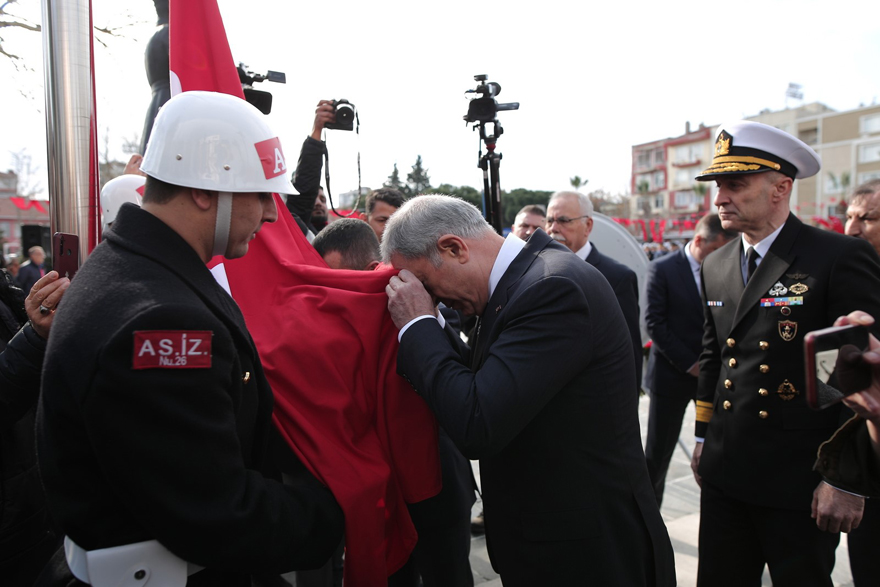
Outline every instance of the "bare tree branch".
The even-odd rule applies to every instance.
[[[41,25],[37,24],[31,24],[26,22],[14,21],[0,20],[0,28],[14,27],[21,28],[32,31],[37,32],[41,32]]]
[[[13,20],[0,20],[0,29],[4,29],[8,27],[16,27],[29,30],[29,31],[40,32],[44,28],[37,24],[29,24],[25,22],[20,22]]]
[[[6,7],[17,2],[14,0],[10,0],[0,4],[0,29],[9,28],[16,28],[36,32],[41,32],[42,28],[40,24],[31,22],[26,19],[10,13],[6,11]],[[94,40],[106,48],[110,47],[102,36],[117,38],[128,38],[125,33],[125,29],[142,25],[149,21],[139,20],[133,21],[114,26],[109,25],[101,27],[94,25]],[[8,52],[3,46],[4,38],[0,36],[0,55],[9,58],[17,70],[21,71],[21,57],[13,53]],[[32,68],[24,67],[23,69],[32,71]]]

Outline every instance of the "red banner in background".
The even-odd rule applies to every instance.
[[[10,197],[9,200],[18,208],[24,211],[33,208],[44,214],[48,214],[48,212],[38,200],[31,200],[21,197]]]
[[[644,219],[640,219],[635,221],[636,222],[640,225],[642,232],[643,238],[643,242],[648,242],[648,235],[646,227],[646,223]]]
[[[832,216],[830,219],[831,228],[836,232],[843,234],[845,233],[845,228],[841,220],[836,216]]]
[[[424,402],[396,372],[397,330],[388,314],[385,287],[392,272],[331,271],[304,237],[277,195],[278,222],[264,225],[243,259],[222,260],[233,296],[243,313],[276,398],[274,421],[303,463],[331,490],[344,511],[346,524],[344,581],[347,587],[370,587],[387,583],[387,577],[405,563],[418,539],[404,503],[420,501],[438,493],[441,487],[436,421]],[[170,61],[172,92],[198,90],[223,92],[244,98],[216,0],[170,0]]]
[[[828,219],[825,219],[818,216],[813,216],[811,220],[825,229],[843,234],[845,233],[845,227],[841,220],[837,216],[832,216]]]

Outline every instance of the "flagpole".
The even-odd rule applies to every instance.
[[[49,199],[51,231],[73,233],[80,237],[80,260],[84,260],[97,243],[98,183],[97,130],[95,112],[93,44],[91,0],[43,0],[43,46]]]

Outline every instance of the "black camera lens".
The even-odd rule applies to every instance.
[[[341,99],[332,102],[336,120],[334,123],[327,123],[324,128],[331,129],[353,131],[354,127],[355,114],[354,105],[347,100]]]
[[[349,123],[353,121],[354,117],[354,111],[350,106],[346,105],[339,105],[336,109],[336,118],[337,124],[342,123]]]

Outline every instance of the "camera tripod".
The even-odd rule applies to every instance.
[[[485,127],[487,123],[483,121],[475,126],[479,128],[481,145],[478,152],[479,158],[478,166],[483,170],[483,215],[489,223],[499,234],[503,234],[500,179],[500,163],[503,155],[495,151],[497,138],[504,132],[497,119],[493,121],[495,135],[487,135]],[[486,153],[482,154],[482,143],[486,144]]]
[[[499,234],[503,234],[499,169],[502,155],[495,151],[497,139],[503,134],[503,130],[497,118],[498,111],[518,110],[519,102],[499,104],[495,98],[501,92],[501,86],[497,83],[488,81],[488,76],[484,74],[474,75],[474,80],[480,83],[474,90],[468,90],[464,93],[477,95],[469,102],[468,112],[464,117],[465,123],[475,123],[474,129],[479,128],[480,140],[478,151],[478,165],[483,171],[483,216],[487,221]],[[486,127],[489,123],[493,124],[493,134],[487,136]],[[487,153],[482,155],[482,143],[486,144]]]

